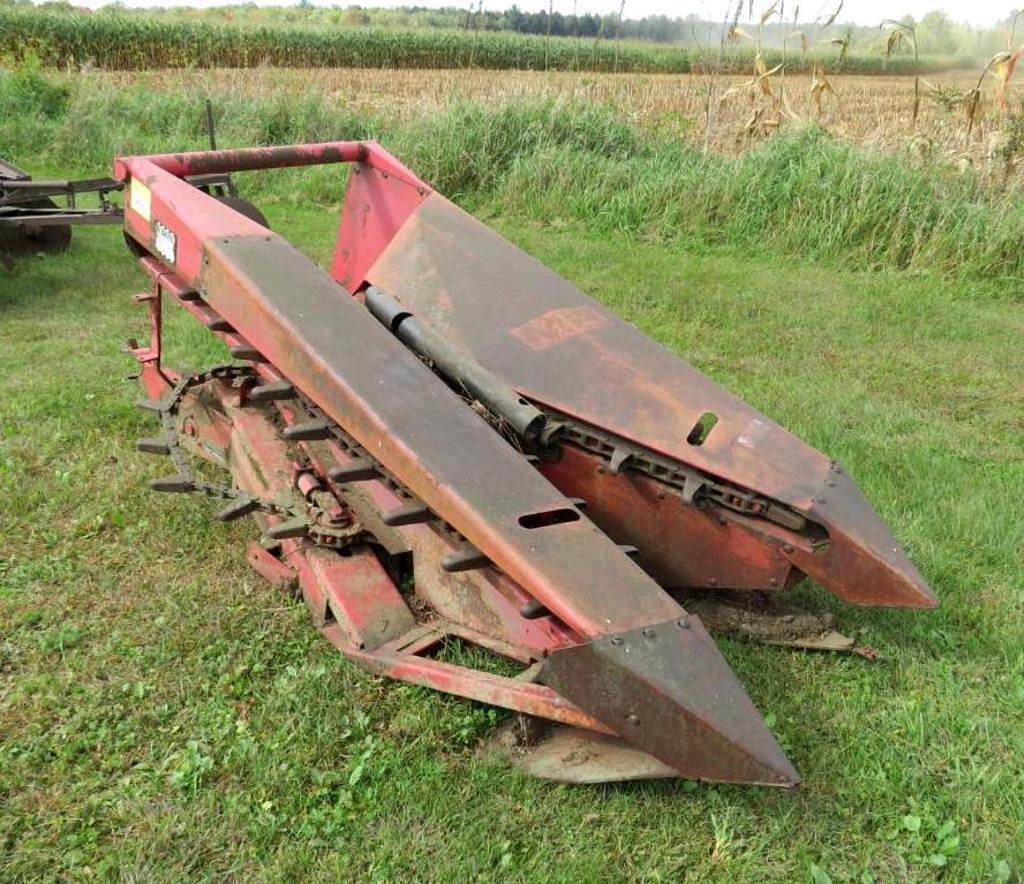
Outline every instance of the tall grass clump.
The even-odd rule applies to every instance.
[[[61,116],[50,120],[26,151],[17,151],[26,166],[43,164],[51,170],[77,170],[86,175],[109,174],[114,156],[208,149],[204,96],[176,90],[125,88],[102,78],[66,78],[77,85]],[[210,95],[216,109],[216,129],[219,146],[258,146],[338,140],[378,139],[385,128],[378,117],[355,111],[321,93],[311,92],[299,95],[289,90],[271,90],[259,94],[230,92]],[[264,174],[244,176],[246,189],[270,198],[326,203],[339,200],[345,189],[345,172],[337,167],[314,167],[303,170],[277,170]]]
[[[854,267],[937,270],[952,276],[1016,282],[1024,276],[1024,205],[1019,197],[992,188],[973,172],[960,172],[937,161],[867,150],[838,141],[815,126],[775,135],[736,158],[698,150],[664,134],[643,130],[610,107],[555,98],[487,107],[462,101],[440,112],[407,120],[358,114],[325,92],[272,91],[210,96],[223,112],[218,124],[219,143],[228,147],[342,139],[377,139],[443,193],[471,208],[487,207],[544,221],[570,220],[597,231],[619,231],[699,247],[720,244],[842,262]],[[102,175],[115,155],[206,147],[202,97],[140,86],[121,88],[100,77],[65,77],[53,82],[32,68],[0,76],[0,108],[11,109],[0,120],[10,160],[51,173]],[[346,173],[335,166],[246,175],[244,188],[264,200],[289,200],[335,205],[343,193]]]
[[[601,159],[625,161],[643,150],[643,139],[640,132],[607,107],[551,99],[525,103],[511,103],[494,109],[464,102],[452,104],[444,114],[412,121],[388,132],[389,147],[434,186],[454,198],[473,198],[496,191],[520,159],[560,149],[576,151]]]
[[[170,145],[179,150],[208,148],[204,96],[176,90],[148,90],[126,88],[106,80],[82,79],[54,140],[54,154],[78,167],[108,163],[115,154],[164,152]],[[375,137],[379,124],[374,117],[355,113],[341,103],[333,102],[323,94],[273,90],[258,94],[228,94],[211,96],[217,109],[216,126],[219,141],[228,144],[267,145],[345,139],[357,140]],[[93,133],[89,139],[81,139],[81,132]]]
[[[953,276],[1018,280],[1024,273],[1024,206],[1020,199],[984,187],[977,176],[932,163],[871,151],[839,142],[815,127],[776,137],[738,157],[725,157],[680,144],[647,142],[624,163],[570,147],[517,158],[494,197],[507,210],[542,218],[570,218],[597,229],[648,235],[695,245],[729,245],[839,261],[857,268],[936,269]]]
[[[0,70],[0,143],[6,152],[16,152],[26,154],[45,149],[57,123],[66,113],[71,93],[70,87],[44,76],[38,57],[27,54],[23,62],[13,71]]]

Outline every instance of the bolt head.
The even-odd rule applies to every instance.
[[[631,713],[626,716],[627,723],[635,726],[639,725],[640,721],[639,717],[635,714]]]
[[[679,618],[676,622],[677,627],[684,629],[689,629],[690,625],[688,617],[683,617]]]

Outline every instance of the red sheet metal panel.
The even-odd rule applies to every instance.
[[[542,471],[567,495],[585,500],[587,515],[619,543],[638,547],[637,562],[663,586],[675,588],[716,588],[774,590],[788,587],[793,566],[782,553],[781,544],[770,544],[727,511],[720,511],[720,518],[714,513],[685,504],[677,489],[670,489],[648,476],[627,471],[617,475],[611,474],[600,457],[567,445],[560,460],[542,465]]]
[[[573,629],[590,636],[678,617],[682,609],[585,517],[542,528],[525,528],[519,519],[539,513],[572,511],[569,502],[354,300],[291,245],[146,160],[126,160],[126,172],[144,178],[150,191],[150,221],[145,222],[132,211],[126,213],[130,232],[153,250],[157,223],[176,233],[177,248],[172,268],[274,366],[402,480],[417,495],[516,581]]]
[[[372,283],[386,289],[425,322],[531,399],[703,470],[806,510],[827,473],[831,461],[656,343],[440,195],[428,198],[392,241],[368,275]],[[689,445],[686,439],[702,414],[712,411],[719,420],[702,446]]]
[[[571,627],[585,634],[599,634],[623,619],[639,626],[678,615],[680,608],[585,518],[537,529],[525,528],[519,520],[532,514],[573,510],[565,498],[363,309],[315,266],[277,236],[213,237],[205,245],[208,262],[200,284],[209,303],[290,380],[396,475],[428,505]]]
[[[336,248],[330,274],[350,291],[357,291],[362,285],[368,271],[408,218],[431,192],[425,183],[409,175],[361,164],[354,167],[349,178]]]
[[[435,330],[534,402],[808,514],[828,531],[832,547],[829,555],[803,560],[801,566],[844,599],[859,604],[935,606],[936,598],[887,528],[848,479],[837,483],[832,461],[656,343],[440,195],[433,194],[406,222],[368,274],[371,283],[385,289]],[[718,421],[700,445],[687,441],[699,420],[710,412]]]
[[[220,319],[229,324],[236,347],[293,384],[405,486],[528,593],[582,637],[618,646],[635,633],[647,641],[669,628],[676,641],[663,641],[673,658],[686,658],[679,689],[667,693],[649,654],[632,667],[628,659],[604,665],[603,645],[592,642],[553,652],[548,660],[552,679],[565,682],[560,696],[548,687],[490,676],[441,663],[360,652],[352,645],[384,642],[392,620],[378,616],[376,575],[330,572],[306,575],[307,557],[297,564],[304,593],[318,623],[324,620],[328,600],[342,623],[324,630],[353,657],[372,670],[599,729],[614,730],[642,749],[656,748],[665,764],[692,765],[693,775],[731,779],[728,768],[743,764],[744,746],[752,752],[749,777],[757,782],[796,783],[796,775],[715,646],[673,600],[471,408],[339,286],[281,238],[253,224],[151,162],[130,159],[120,166],[136,191],[125,217],[128,233],[184,281]],[[247,485],[267,457],[277,463],[282,448],[269,422],[267,439],[246,447],[246,461],[233,443],[231,457],[242,486]],[[635,715],[620,703],[631,692],[644,710],[666,705],[648,726],[636,727]],[[701,759],[724,752],[725,766],[690,760],[695,726],[705,738]],[[573,675],[568,661],[594,661],[588,678]],[[720,713],[709,715],[705,701],[713,696]],[[232,412],[234,424],[245,424],[241,406]]]

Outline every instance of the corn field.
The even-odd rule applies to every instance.
[[[727,73],[742,73],[751,67],[754,54],[737,47],[722,54],[709,48],[665,47],[639,43],[468,31],[395,31],[361,28],[327,29],[244,26],[148,18],[136,15],[59,13],[0,8],[0,54],[19,62],[31,53],[47,66],[71,69],[94,67],[117,72],[167,68],[336,67],[404,69],[502,69],[678,74],[711,69]],[[879,55],[850,56],[843,61],[845,72],[871,74],[909,72],[913,60],[901,58],[886,59]],[[789,58],[788,70],[808,72],[833,60],[834,54],[811,54]],[[922,70],[937,70],[949,66],[949,59],[922,60]],[[763,53],[769,64],[779,63],[773,52]]]

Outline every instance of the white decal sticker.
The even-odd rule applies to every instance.
[[[175,262],[176,254],[176,238],[174,233],[159,221],[156,221],[154,227],[155,234],[154,241],[154,247],[156,251],[167,263],[172,264]]]
[[[148,223],[151,219],[151,207],[152,201],[150,189],[143,183],[135,178],[131,180],[129,195],[129,203],[131,210],[139,215]]]

